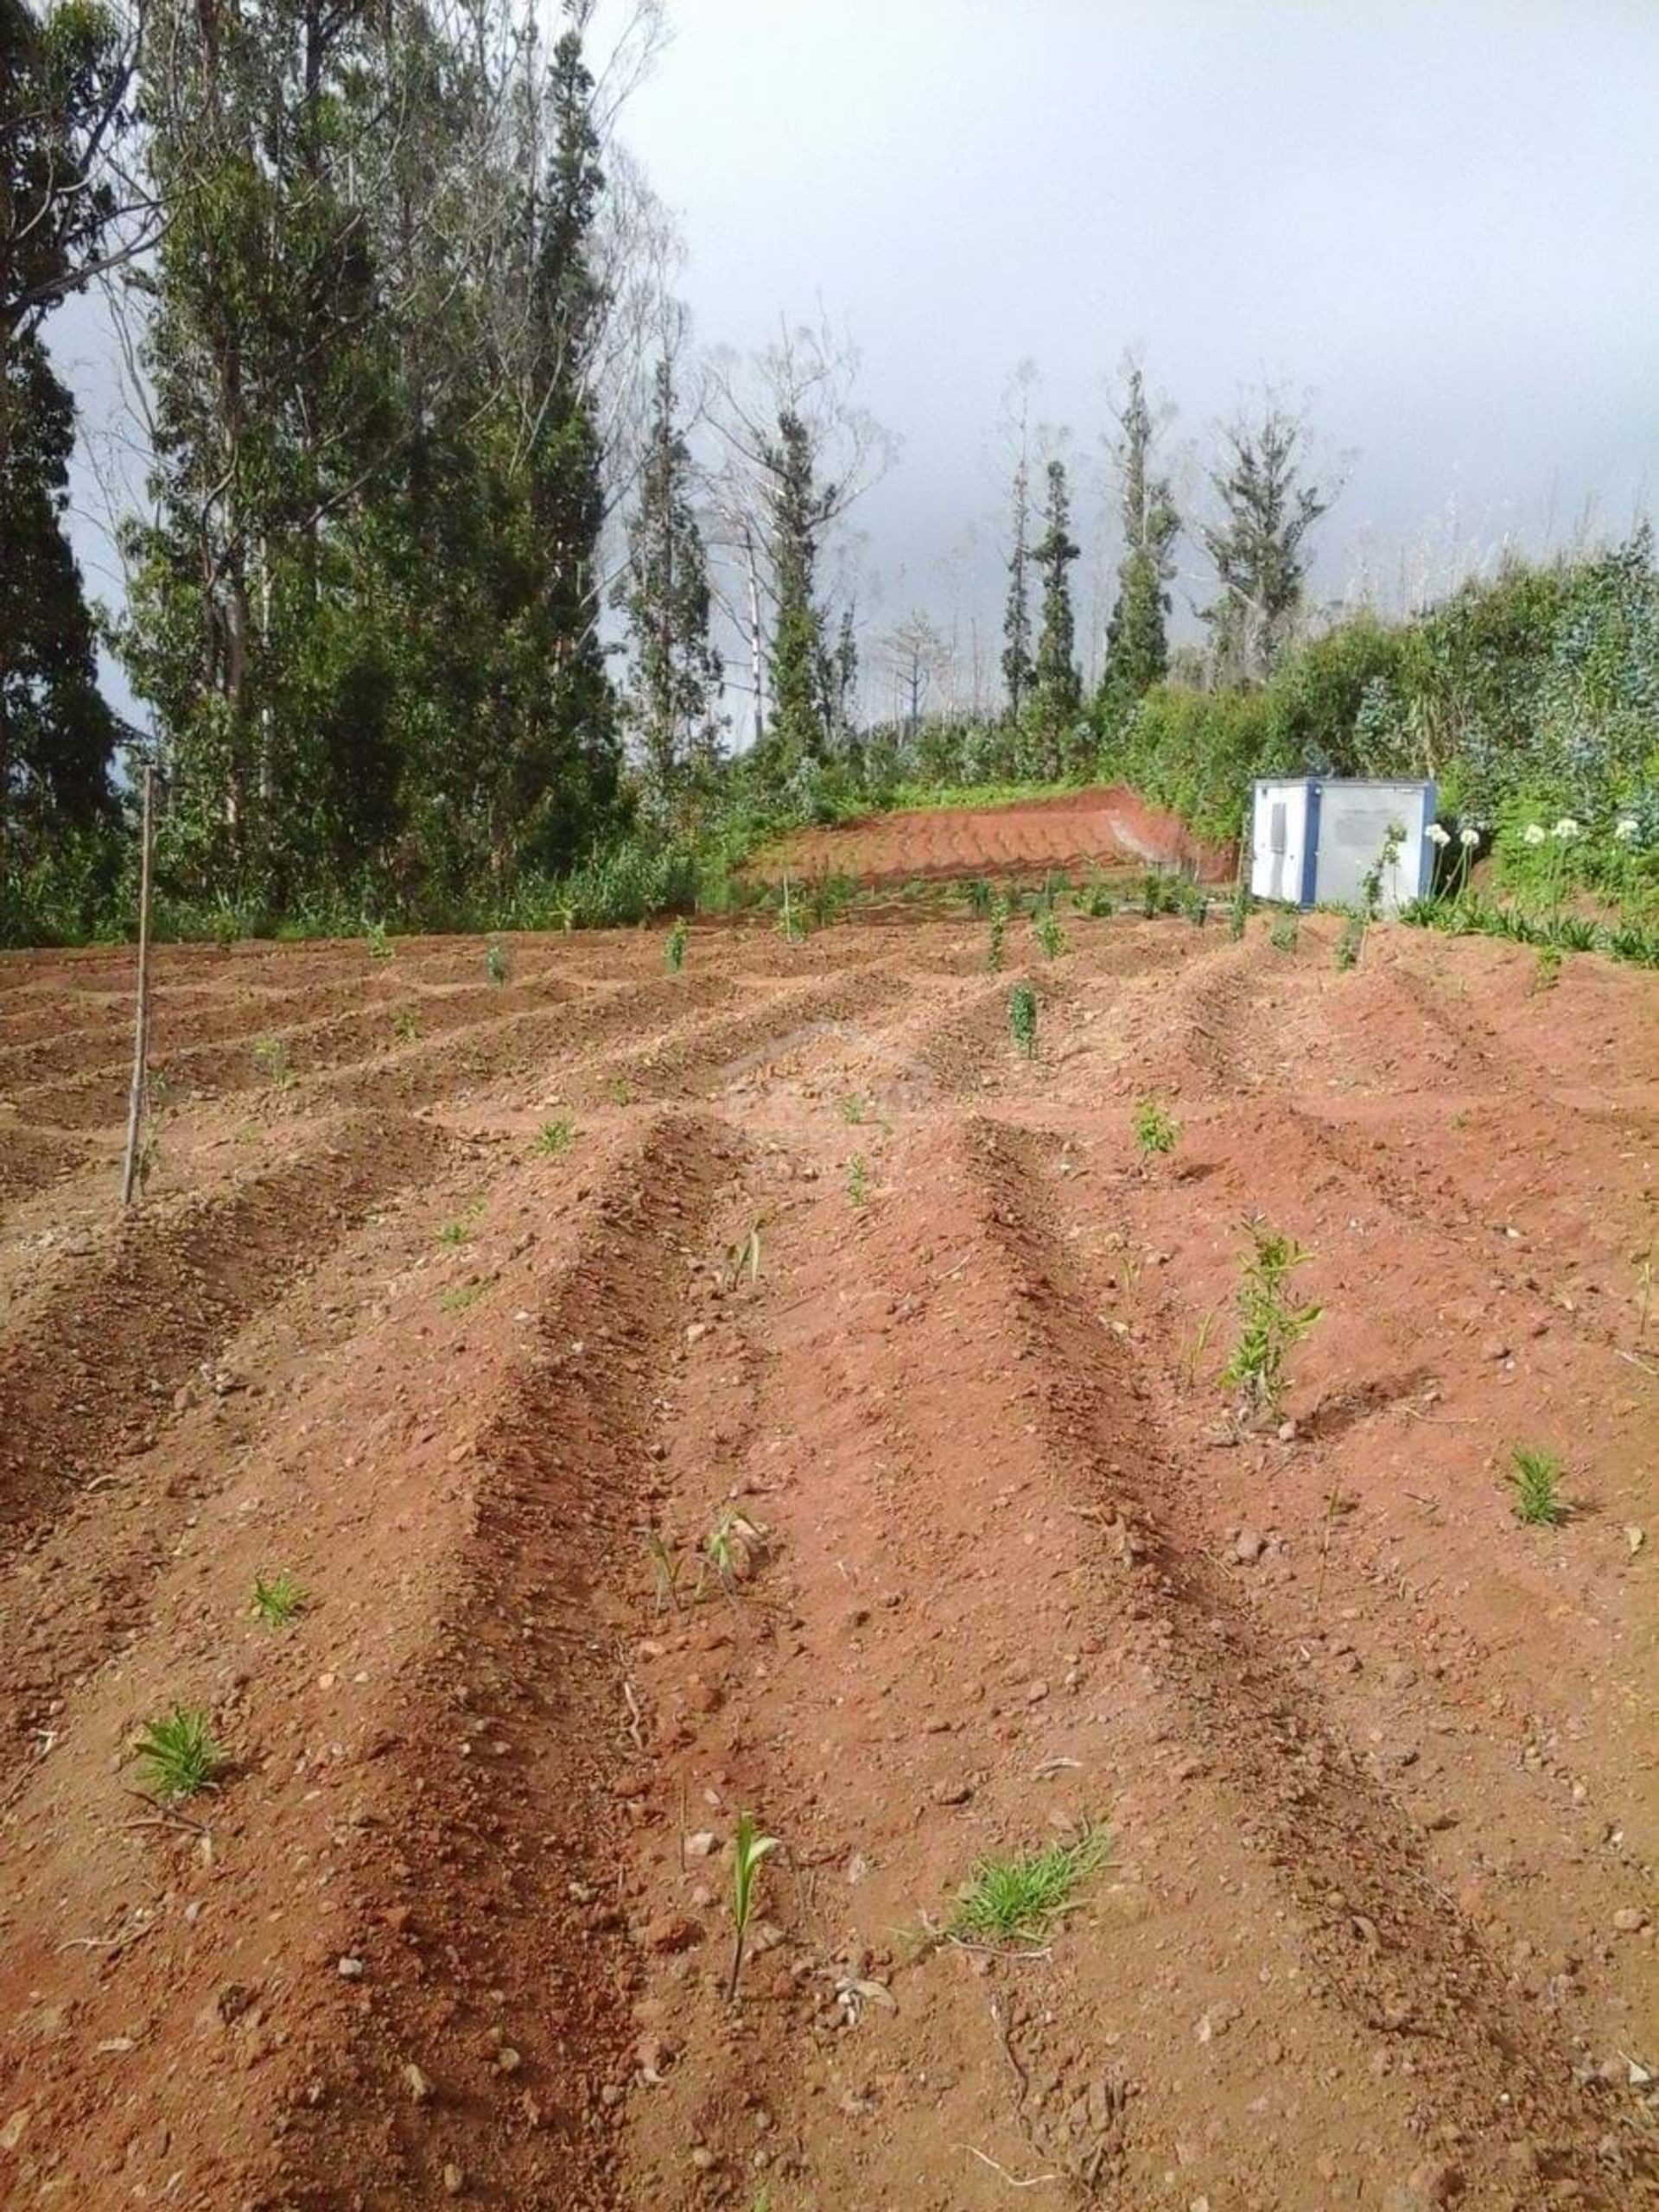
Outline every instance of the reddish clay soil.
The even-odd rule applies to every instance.
[[[1233,851],[1198,845],[1179,821],[1121,785],[1090,789],[985,809],[913,810],[795,833],[768,851],[757,864],[759,873],[773,874],[785,866],[808,875],[842,874],[882,887],[931,877],[1010,875],[1151,862],[1188,868],[1209,880],[1232,876]]]
[[[115,1212],[130,954],[0,961],[0,1704],[9,1733],[0,1822],[0,2199],[7,2207],[292,2212],[467,2204],[524,2212],[992,2212],[1018,2202],[1128,2212],[1505,2212],[1647,2205],[1659,2197],[1659,1967],[1654,1925],[1659,1307],[1644,1315],[1637,1268],[1659,1236],[1659,993],[1653,978],[1586,957],[1542,990],[1523,949],[1382,928],[1341,974],[1332,921],[1306,920],[1292,952],[1177,920],[1066,919],[1071,949],[1044,963],[1019,925],[999,976],[970,919],[830,927],[793,950],[771,929],[692,930],[684,975],[665,974],[660,932],[515,941],[511,981],[492,989],[477,941],[162,951],[153,1031],[168,1088],[144,1205]],[[1301,1280],[1325,1314],[1292,1357],[1285,1427],[1241,1425],[1223,1382],[1245,1216],[1258,1212],[1313,1250]],[[1087,1821],[1109,1831],[1109,1854],[1034,1950],[970,1946],[947,1931],[976,1862],[1071,1836]],[[146,1796],[134,1738],[176,1702],[206,1710],[230,1762],[214,1789],[171,1808]],[[739,2001],[727,2002],[732,1832],[746,1809],[772,1834]],[[1521,1526],[1503,1476],[1517,1442],[1560,1452],[1571,1518]],[[1041,993],[1039,1058],[1010,1051],[1006,993],[1027,961]],[[756,1531],[726,1590],[696,1554],[732,1505]],[[254,1575],[286,1568],[309,1598],[286,1629],[252,1617]],[[1173,1155],[1141,1164],[1130,1117],[1154,1093],[1181,1124]]]

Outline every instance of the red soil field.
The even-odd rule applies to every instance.
[[[1156,809],[1123,785],[1100,787],[981,809],[935,809],[874,816],[853,823],[796,832],[769,850],[757,865],[762,874],[786,866],[807,875],[843,873],[868,884],[887,886],[922,878],[1018,874],[1154,862],[1187,868],[1208,880],[1231,880],[1235,858],[1231,850],[1198,845],[1178,819]]]
[[[1659,999],[1652,976],[1584,957],[1543,989],[1523,949],[1382,927],[1338,973],[1334,920],[1305,919],[1294,951],[1179,920],[1065,918],[1071,949],[1046,962],[1016,923],[1001,976],[967,912],[898,926],[841,923],[792,949],[771,928],[692,929],[683,975],[665,974],[660,931],[512,940],[510,981],[492,988],[477,940],[161,951],[153,1037],[168,1084],[145,1203],[116,1213],[130,953],[0,959],[0,1688],[8,1739],[0,1827],[0,2202],[27,2208],[374,2212],[455,2202],[524,2212],[988,2212],[1016,2202],[1135,2212],[1512,2212],[1656,2202],[1659,2001],[1654,1917],[1659,1316],[1643,1305],[1659,1161]],[[1310,1248],[1298,1282],[1325,1313],[1293,1355],[1283,1427],[1241,1423],[1224,1382],[1247,1215]],[[1065,1913],[1027,1950],[952,1937],[957,1897],[978,1862],[1071,1838],[1090,1821],[1110,1841]],[[134,1738],[177,1702],[205,1711],[228,1762],[213,1789],[168,1807],[147,1793]],[[731,1839],[742,1810],[772,1834],[737,2003],[729,2004]],[[1569,1519],[1523,1527],[1505,1478],[1516,1444],[1559,1452]],[[728,1590],[696,1557],[728,1508],[756,1531]],[[253,1578],[286,1569],[308,1595],[288,1627],[253,1617]],[[1023,973],[1040,994],[1038,1057],[1012,1052],[1006,997]],[[1173,1153],[1143,1163],[1131,1119],[1149,1094],[1180,1124]]]

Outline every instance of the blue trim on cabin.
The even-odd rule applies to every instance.
[[[1311,909],[1316,903],[1319,840],[1321,809],[1321,785],[1312,779],[1306,782],[1306,802],[1304,825],[1304,848],[1300,904],[1303,909]]]

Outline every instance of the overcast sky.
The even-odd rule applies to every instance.
[[[1385,587],[1515,540],[1535,548],[1571,537],[1587,506],[1614,532],[1653,500],[1659,453],[1659,3],[1631,0],[677,0],[674,41],[628,111],[623,132],[680,219],[690,255],[682,283],[702,340],[750,346],[823,307],[859,344],[863,400],[902,443],[895,467],[859,512],[886,621],[915,600],[940,612],[948,596],[935,565],[979,523],[981,592],[995,626],[999,401],[1023,356],[1042,371],[1040,412],[1072,428],[1079,453],[1099,450],[1105,381],[1131,345],[1179,410],[1171,440],[1197,445],[1244,387],[1271,378],[1307,400],[1329,454],[1347,457],[1348,486],[1323,530],[1322,584],[1341,591],[1362,559]],[[1186,545],[1187,592],[1203,595],[1201,562]],[[1084,505],[1079,536],[1102,536]]]
[[[1656,0],[670,0],[674,40],[626,111],[622,133],[678,218],[690,254],[681,283],[701,342],[758,346],[788,321],[829,316],[861,349],[861,398],[899,442],[895,463],[855,516],[865,542],[861,606],[879,629],[917,604],[947,620],[953,596],[940,565],[977,529],[974,594],[995,657],[1004,461],[995,429],[1010,372],[1028,357],[1042,372],[1036,412],[1071,429],[1079,464],[1100,451],[1107,380],[1131,346],[1179,410],[1169,435],[1193,482],[1209,425],[1266,378],[1306,399],[1327,456],[1346,462],[1346,489],[1322,530],[1320,587],[1338,594],[1362,567],[1395,598],[1402,573],[1436,579],[1510,541],[1536,550],[1572,539],[1587,510],[1612,534],[1650,505],[1659,470],[1659,10]],[[1112,549],[1081,485],[1077,523],[1098,578]],[[86,360],[84,308],[54,329],[60,354]],[[1202,563],[1184,545],[1183,597],[1204,596]],[[107,562],[83,535],[95,586],[108,588]]]

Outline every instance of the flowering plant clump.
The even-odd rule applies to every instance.
[[[1528,824],[1523,832],[1523,842],[1527,846],[1534,848],[1541,847],[1546,842],[1547,833],[1540,823]]]
[[[1572,842],[1581,835],[1580,826],[1577,821],[1570,817],[1562,817],[1554,825],[1553,836],[1560,842]]]
[[[1616,823],[1613,833],[1615,838],[1621,842],[1633,842],[1639,835],[1639,823],[1635,817],[1624,817]]]
[[[1480,843],[1481,831],[1474,827],[1465,827],[1459,833],[1459,842],[1465,851],[1471,851]]]
[[[1439,849],[1444,849],[1451,843],[1451,833],[1439,823],[1433,823],[1427,828],[1426,835],[1429,842]]]

